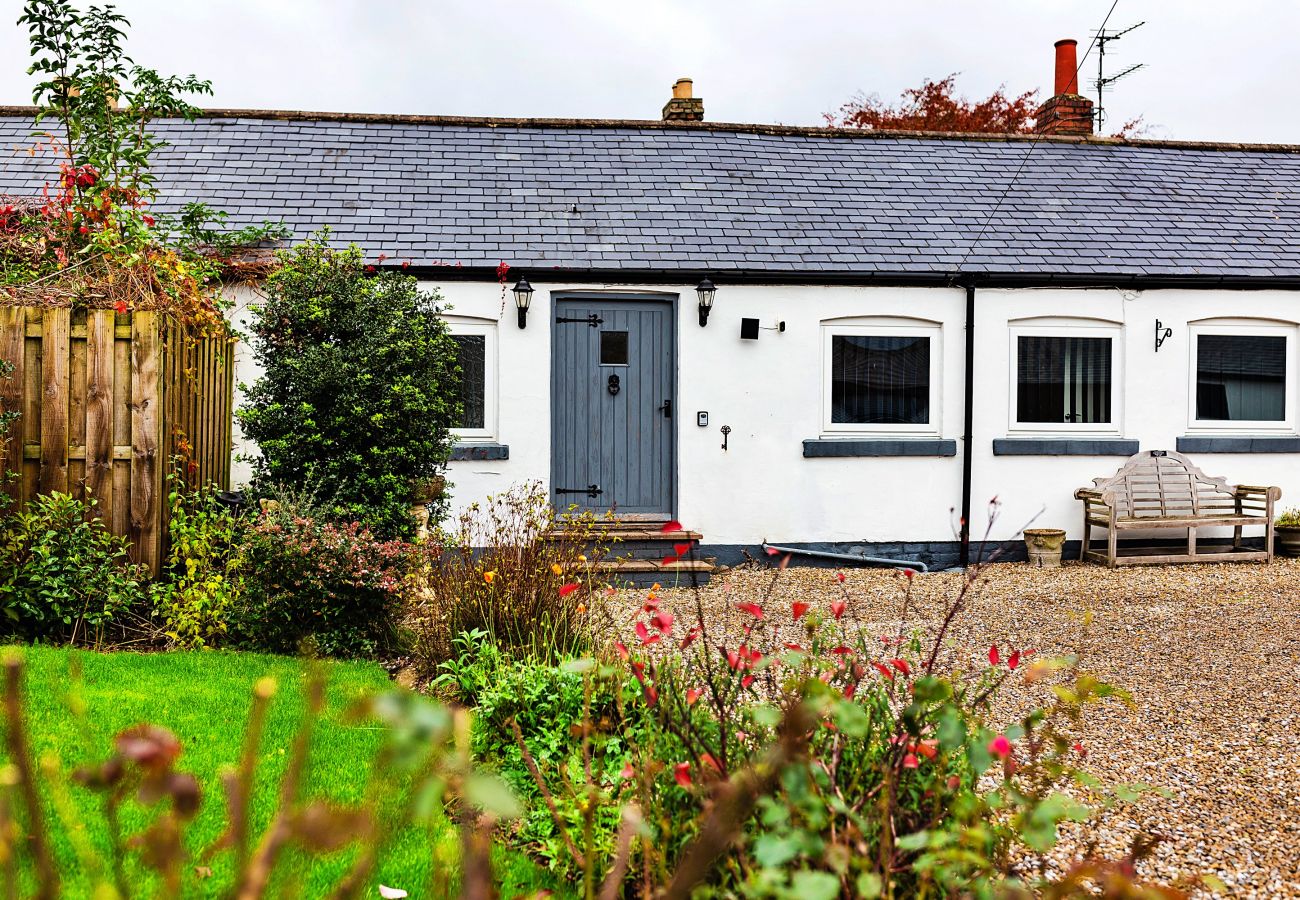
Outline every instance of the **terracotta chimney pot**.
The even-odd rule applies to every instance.
[[[662,117],[663,121],[683,123],[703,121],[704,117],[703,99],[693,97],[693,84],[691,78],[681,77],[675,82],[672,89],[672,97],[663,108]]]
[[[1054,95],[1079,95],[1078,80],[1077,43],[1076,39],[1063,39],[1055,43],[1056,54],[1055,61],[1055,78]]]

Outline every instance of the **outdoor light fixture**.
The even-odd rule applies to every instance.
[[[706,275],[696,287],[699,304],[699,323],[701,327],[706,326],[713,305],[716,292],[716,287]]]
[[[527,315],[534,290],[525,277],[521,276],[512,290],[516,301],[519,328],[523,330],[526,326]]]

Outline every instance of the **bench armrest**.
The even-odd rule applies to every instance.
[[[1083,500],[1090,500],[1096,502],[1103,502],[1103,496],[1100,490],[1089,488],[1081,488],[1076,490],[1074,495],[1076,499]]]
[[[1281,495],[1281,491],[1279,487],[1275,486],[1261,486],[1237,485],[1234,492],[1236,496],[1240,497],[1257,496],[1263,499],[1274,501],[1280,500]]]

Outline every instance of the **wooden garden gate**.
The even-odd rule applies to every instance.
[[[196,337],[164,313],[146,310],[120,314],[111,310],[0,306],[0,357],[15,367],[9,379],[0,378],[0,408],[20,414],[1,453],[8,475],[2,489],[15,503],[25,503],[39,493],[62,492],[97,501],[99,514],[112,532],[129,538],[133,558],[157,572],[165,551],[167,527],[166,479],[172,455],[181,454],[186,480],[229,488],[234,379],[233,337]]]

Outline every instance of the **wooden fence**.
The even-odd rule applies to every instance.
[[[157,572],[165,551],[168,514],[166,479],[173,454],[185,456],[182,472],[191,483],[209,483],[229,488],[234,367],[232,338],[194,338],[163,313],[0,306],[0,358],[15,366],[11,379],[0,379],[0,407],[20,414],[2,451],[6,469],[13,472],[2,489],[16,502],[24,503],[40,493],[65,492],[82,499],[95,498],[99,515],[111,530],[130,539],[132,557]]]

